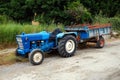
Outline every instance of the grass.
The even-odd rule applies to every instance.
[[[13,45],[14,47],[15,43],[15,39],[16,35],[23,33],[21,32],[30,33],[36,33],[44,30],[48,31],[52,31],[59,26],[63,31],[63,25],[61,24],[58,25],[54,24],[46,25],[48,24],[40,24],[39,26],[35,26],[28,24],[24,24],[12,23],[8,23],[6,24],[1,24],[0,27],[0,48],[3,48],[1,47],[5,48],[5,47]]]
[[[27,62],[29,60],[27,58],[17,57],[16,57],[14,53],[8,53],[4,54],[0,54],[0,65],[5,65],[12,64],[18,62]]]

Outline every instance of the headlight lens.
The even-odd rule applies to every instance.
[[[19,36],[17,39],[18,42],[22,42],[22,40]]]

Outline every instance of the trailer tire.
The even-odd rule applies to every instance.
[[[44,59],[44,55],[43,55],[42,51],[38,50],[40,49],[36,49],[32,51],[29,55],[29,62],[33,65],[38,65],[42,63]]]
[[[101,36],[100,35],[98,42],[97,40],[96,47],[99,48],[103,48],[105,44],[105,41],[103,37]]]
[[[69,57],[73,56],[76,50],[76,46],[77,48],[76,43],[77,45],[76,38],[75,37],[71,35],[68,35],[64,37],[59,41],[58,46],[58,52],[60,56],[65,57]]]

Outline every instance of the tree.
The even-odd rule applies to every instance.
[[[71,18],[71,22],[76,23],[82,23],[87,22],[91,22],[91,15],[88,11],[80,2],[81,1],[77,1],[73,2],[69,4],[68,4],[67,8],[67,12]]]
[[[20,22],[23,21],[32,21],[30,20],[34,19],[34,13],[37,13],[37,15],[36,17],[38,21],[45,23],[51,23],[52,21],[56,23],[63,23],[67,24],[71,22],[79,23],[80,22],[89,21],[91,20],[91,16],[93,16],[98,15],[101,11],[101,14],[108,17],[112,17],[120,14],[120,0],[0,0],[0,15],[6,15],[10,17],[16,21]]]
[[[99,14],[101,11],[103,16],[104,15],[108,17],[112,17],[119,13],[120,13],[120,3],[119,5],[120,1],[120,0],[81,0],[81,2],[92,14],[93,15]]]

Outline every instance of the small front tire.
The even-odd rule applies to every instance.
[[[18,52],[18,49],[16,49],[15,52],[15,56],[20,56]]]
[[[29,62],[34,65],[38,65],[42,63],[44,59],[44,55],[43,55],[42,51],[41,51],[37,49],[33,50],[29,55]]]

